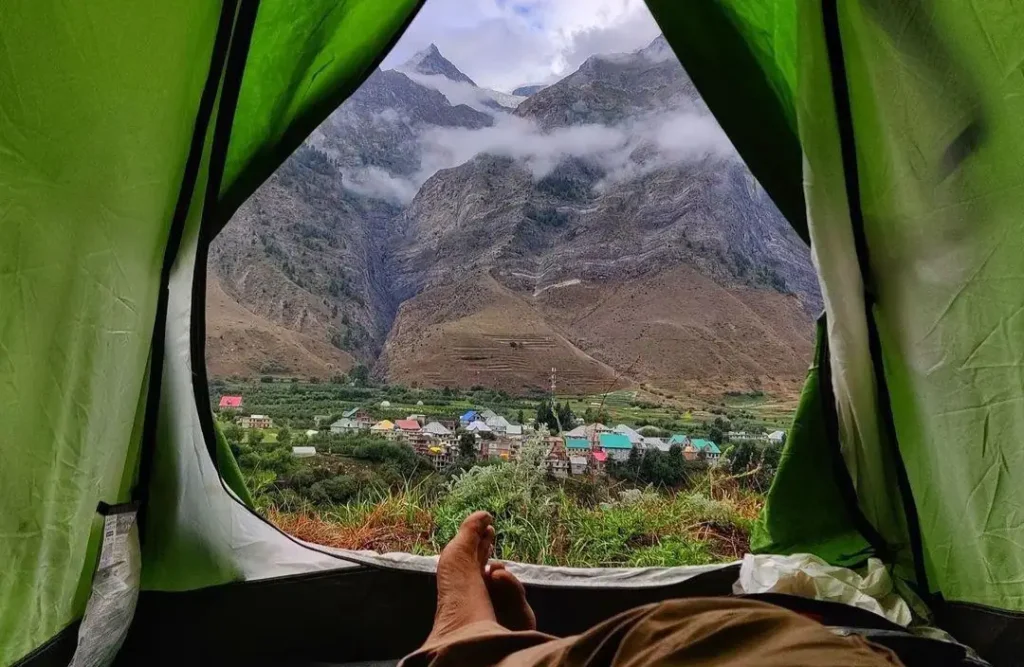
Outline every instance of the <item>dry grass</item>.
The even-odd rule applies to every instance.
[[[268,509],[268,518],[282,530],[304,541],[342,549],[369,550],[383,553],[392,551],[421,552],[429,544],[433,528],[433,518],[429,511],[409,502],[406,494],[388,495],[378,503],[351,505],[334,512],[305,511],[294,513],[281,512],[276,508]]]

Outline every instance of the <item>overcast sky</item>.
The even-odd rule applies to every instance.
[[[442,54],[479,85],[507,92],[520,85],[552,82],[574,71],[589,55],[628,52],[645,46],[660,33],[643,0],[427,0],[423,8],[382,66],[386,69],[396,67],[432,42],[437,45]]]

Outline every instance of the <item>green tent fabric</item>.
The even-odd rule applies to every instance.
[[[340,2],[260,3],[252,53],[261,62],[248,68],[245,30],[233,31],[258,4],[246,2],[236,18],[237,3],[181,2],[172,4],[101,2],[66,4],[13,2],[0,6],[0,222],[5,240],[0,248],[0,402],[4,407],[4,445],[0,449],[0,558],[5,570],[0,591],[0,664],[8,664],[46,641],[83,613],[98,547],[97,503],[128,501],[138,462],[147,403],[148,363],[153,345],[165,252],[173,252],[173,217],[182,189],[194,186],[186,178],[194,133],[206,138],[204,154],[210,156],[215,132],[198,127],[203,88],[213,67],[218,82],[227,75],[224,54],[213,53],[220,23],[249,77],[240,96],[239,117],[225,184],[241,202],[266,174],[268,156],[285,156],[302,138],[303,124],[342,100],[369,72],[411,18],[419,3]],[[200,191],[189,210],[195,221],[202,220],[205,198]]]
[[[97,504],[142,503],[142,589],[155,601],[197,590],[252,601],[250,582],[299,582],[328,571],[352,576],[422,567],[414,561],[328,552],[295,542],[254,514],[238,471],[210,416],[203,355],[206,248],[235,209],[372,70],[409,23],[421,2],[392,0],[130,3],[95,0],[87,3],[11,2],[0,4],[0,399],[4,427],[0,466],[0,664],[10,664],[73,634],[88,597],[101,535]],[[1024,424],[1021,213],[1024,208],[1024,77],[1024,11],[1002,0],[863,0],[647,2],[709,107],[761,183],[812,249],[828,314],[818,330],[818,351],[754,544],[766,552],[810,551],[846,566],[874,553],[919,592],[995,610],[1004,619],[1024,610]],[[672,573],[638,571],[622,590],[677,576]],[[538,571],[549,591],[569,586],[558,572]]]
[[[815,358],[807,378],[776,476],[769,491],[767,504],[755,527],[752,543],[753,551],[765,553],[813,553],[833,564],[851,567],[861,565],[868,556],[877,555],[876,548],[884,546],[857,509],[852,487],[843,476],[841,457],[833,435],[835,416],[828,403],[832,401],[825,317],[817,322]],[[874,538],[869,542],[865,534]]]
[[[793,113],[803,155],[802,179],[810,238],[828,310],[832,373],[842,451],[864,515],[883,537],[901,573],[947,598],[1018,610],[1022,608],[1022,489],[1011,480],[1022,458],[1018,334],[1020,300],[1018,236],[1022,146],[1020,77],[1022,12],[998,2],[870,2],[751,3],[719,1],[704,8],[747,40],[754,57],[723,73],[711,45],[701,52],[681,42],[699,28],[682,25],[684,10],[672,3],[650,3],[688,70],[720,119],[737,112],[715,106],[716,93],[725,105],[741,99],[718,82],[702,85],[701,70],[731,82],[730,73],[776,95],[773,107]],[[807,445],[799,437],[791,441],[765,516],[762,546],[769,549],[816,538],[814,521],[799,539],[784,524],[799,517],[785,508],[781,486]],[[733,135],[741,152],[773,196],[784,201],[758,169],[772,155],[750,156],[742,135]],[[802,404],[795,431],[808,425]]]
[[[120,1],[61,4],[12,2],[0,5],[0,228],[0,399],[4,421],[0,458],[0,577],[0,664],[7,664],[46,640],[83,612],[98,538],[97,503],[128,500],[123,478],[133,475],[140,430],[135,428],[145,401],[146,380],[163,260],[220,11],[208,2],[185,2],[126,12]],[[88,27],[117,25],[116,38]]]
[[[1003,3],[935,3],[931,12],[916,13],[919,3],[871,3],[840,4],[837,20],[843,35],[866,242],[876,298],[874,308],[896,434],[919,515],[928,580],[947,598],[1018,610],[1024,608],[1024,487],[1018,479],[1024,469],[1024,388],[1021,383],[1021,313],[1024,301],[1021,279],[1024,164],[1024,80],[1022,76],[1024,13]]]

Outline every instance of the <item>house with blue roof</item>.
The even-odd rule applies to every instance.
[[[475,421],[481,420],[478,412],[474,410],[469,410],[464,414],[459,417],[460,425],[464,427],[470,424]]]

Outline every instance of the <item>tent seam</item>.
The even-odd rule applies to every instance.
[[[131,496],[140,506],[138,520],[141,536],[145,534],[144,526],[157,433],[163,374],[163,363],[166,346],[166,324],[169,305],[169,283],[172,268],[178,254],[195,191],[207,136],[228,51],[238,2],[224,2],[211,53],[210,66],[199,103],[189,152],[166,246],[161,272],[158,302],[150,354],[147,398],[139,459],[139,474]]]
[[[891,403],[885,374],[880,337],[874,314],[877,297],[871,270],[860,191],[857,153],[849,86],[843,48],[837,0],[822,0],[821,6],[826,49],[831,76],[831,84],[836,117],[847,202],[857,261],[862,281],[868,342],[876,388],[876,408],[880,414],[882,427],[894,464],[898,487],[906,519],[918,588],[925,597],[931,595],[924,560],[922,538],[918,514],[905,464],[900,451],[891,408]]]

